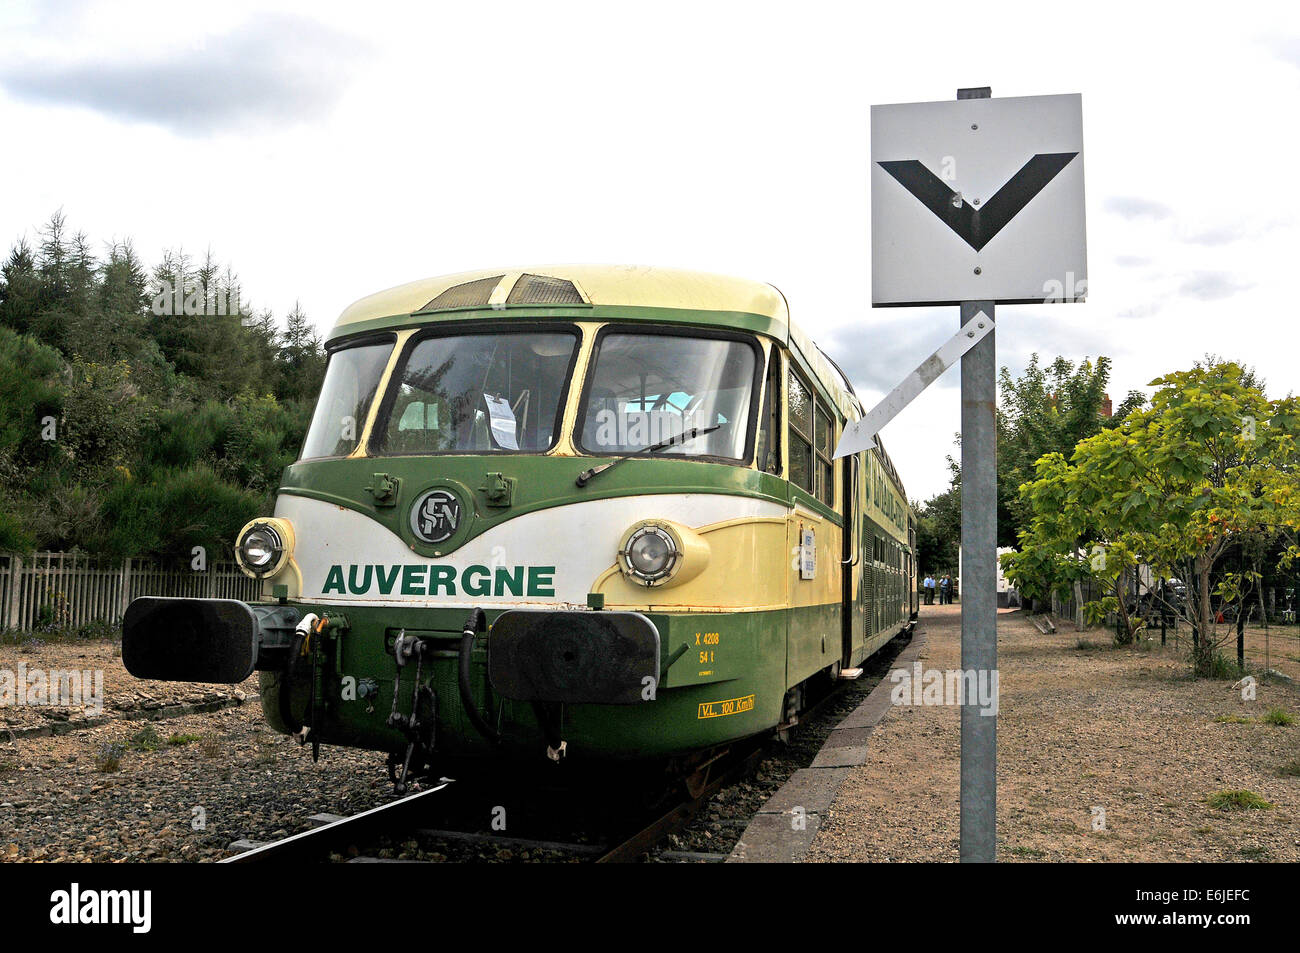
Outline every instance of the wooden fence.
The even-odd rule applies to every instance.
[[[259,581],[246,576],[233,561],[211,562],[205,571],[195,571],[184,565],[167,565],[152,559],[105,560],[83,554],[46,552],[30,554],[0,554],[0,629],[25,632],[49,622],[56,628],[74,627],[97,621],[118,624],[131,600],[144,595],[226,598],[254,601],[259,595]]]

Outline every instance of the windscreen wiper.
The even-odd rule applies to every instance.
[[[677,436],[659,442],[644,449],[642,453],[654,453],[679,443],[683,443],[720,429],[721,423],[706,427],[695,427]],[[584,486],[596,475],[609,470],[632,457],[625,456],[605,464],[585,470],[576,477],[575,484],[580,487]]]

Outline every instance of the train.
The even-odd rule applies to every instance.
[[[124,613],[122,655],[127,670],[139,678],[237,684],[257,673],[265,722],[305,744],[347,746],[383,752],[398,789],[447,763],[667,763],[687,774],[732,744],[793,725],[816,692],[847,676],[917,620],[916,523],[901,480],[883,446],[835,460],[838,435],[865,412],[846,375],[791,319],[786,297],[771,284],[719,275],[642,266],[550,266],[471,272],[412,282],[362,298],[344,310],[326,338],[327,370],[300,457],[283,472],[272,516],[250,520],[234,542],[237,564],[261,583],[259,601],[140,597]]]

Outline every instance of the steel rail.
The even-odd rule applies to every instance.
[[[376,831],[394,825],[406,813],[448,787],[453,782],[445,778],[436,786],[325,825],[296,834],[223,859],[218,863],[255,863],[275,861],[297,861],[322,854],[332,847],[364,834],[371,835]]]

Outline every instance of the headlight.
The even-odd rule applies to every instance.
[[[273,564],[283,545],[278,535],[269,526],[259,526],[250,531],[241,542],[241,555],[246,565],[253,569],[262,570]]]
[[[246,573],[258,577],[272,574],[282,568],[292,542],[290,531],[284,521],[263,519],[251,522],[241,531],[236,548],[236,560]]]
[[[650,586],[669,576],[679,555],[677,544],[671,535],[660,526],[646,525],[634,530],[622,551],[628,573]]]

